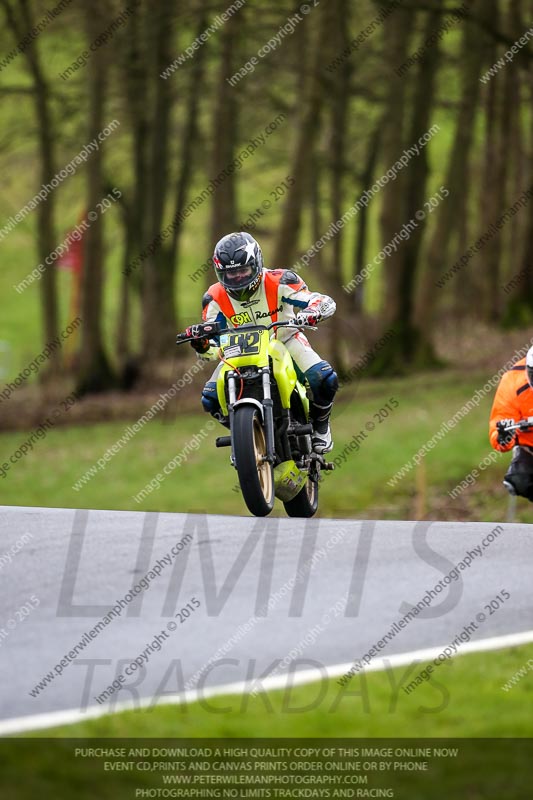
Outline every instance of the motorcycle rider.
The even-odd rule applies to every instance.
[[[285,269],[264,269],[261,249],[257,241],[247,231],[224,235],[216,245],[213,258],[217,283],[210,286],[202,301],[204,322],[217,322],[235,327],[248,323],[267,323],[292,320],[298,325],[316,325],[321,320],[332,316],[337,308],[335,303],[329,296],[309,291],[304,281],[293,271]],[[338,388],[337,375],[330,364],[324,360],[312,349],[307,338],[301,331],[288,328],[279,328],[276,334],[289,350],[300,379],[306,379],[311,390],[310,417],[314,428],[313,445],[317,453],[327,453],[334,447],[329,423],[334,397]],[[217,375],[223,364],[219,365],[202,391],[202,404],[205,410],[221,421],[221,411],[217,396],[216,385]],[[212,360],[217,359],[219,349],[217,341],[206,339],[191,341],[191,346],[204,358]],[[186,331],[193,336],[193,326]]]
[[[502,453],[513,449],[513,457],[503,483],[512,494],[522,496],[533,502],[533,432],[509,431],[504,430],[508,425],[533,416],[533,347],[531,347],[525,358],[519,361],[503,375],[495,395],[490,417],[489,437],[492,447]]]

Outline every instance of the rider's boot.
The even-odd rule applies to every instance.
[[[317,453],[322,454],[330,452],[333,448],[333,443],[330,425],[330,418],[333,402],[325,406],[321,406],[311,401],[310,408],[310,417],[314,430],[312,437],[313,448]]]

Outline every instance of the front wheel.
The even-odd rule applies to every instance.
[[[249,405],[244,405],[235,409],[233,424],[233,435],[235,462],[241,489],[246,505],[251,513],[257,516],[267,516],[272,510],[275,498],[273,469],[271,464],[266,460],[266,438],[260,414],[257,408]]]
[[[288,517],[297,517],[308,518],[313,517],[318,508],[318,481],[308,477],[306,484],[293,499],[283,503]]]

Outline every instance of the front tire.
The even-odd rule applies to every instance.
[[[309,518],[314,516],[318,508],[318,495],[319,491],[318,482],[310,477],[308,477],[306,484],[293,499],[283,503],[288,517],[294,517]]]
[[[249,405],[244,405],[235,409],[233,421],[233,435],[235,462],[241,489],[246,505],[252,514],[259,517],[266,516],[273,510],[275,494],[273,467],[266,459],[266,438],[260,414],[257,408]]]

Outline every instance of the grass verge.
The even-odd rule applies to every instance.
[[[413,693],[406,694],[402,687],[422,668],[422,664],[358,676],[343,690],[334,680],[259,695],[223,696],[184,706],[172,705],[105,716],[99,719],[36,733],[33,738],[3,740],[0,750],[1,785],[5,797],[25,800],[43,792],[57,800],[99,798],[113,800],[142,796],[163,796],[147,792],[162,790],[162,773],[154,771],[104,772],[102,760],[73,758],[74,747],[95,745],[94,737],[118,737],[115,747],[129,743],[120,740],[136,737],[184,739],[199,737],[228,739],[269,737],[300,738],[380,737],[387,746],[429,746],[428,738],[438,737],[434,744],[459,746],[458,758],[431,759],[428,773],[369,773],[369,786],[393,786],[394,795],[321,793],[307,796],[394,796],[416,800],[460,798],[471,800],[522,800],[530,796],[531,742],[524,737],[533,737],[533,719],[530,712],[533,689],[531,675],[524,677],[506,692],[502,688],[533,656],[532,645],[489,653],[471,654],[448,661]],[[242,793],[224,796],[269,796],[248,794],[243,786]],[[96,742],[111,748],[114,741]],[[189,797],[185,788],[185,793],[166,796]],[[460,741],[441,742],[449,737]],[[353,740],[351,746],[366,744]],[[160,744],[181,744],[167,741]]]
[[[333,425],[335,448],[330,458],[337,459],[338,469],[326,475],[320,489],[320,516],[342,518],[405,519],[421,518],[502,521],[506,518],[507,496],[500,484],[510,456],[499,456],[480,472],[477,482],[453,499],[447,494],[492,452],[488,440],[488,419],[492,397],[488,395],[426,455],[421,465],[412,469],[392,487],[388,482],[438,430],[442,423],[454,415],[485,382],[485,376],[468,376],[452,371],[439,373],[438,384],[428,375],[383,382],[366,381],[357,386],[349,385],[342,390],[334,410]],[[53,428],[26,456],[10,466],[6,476],[0,479],[0,502],[15,505],[96,508],[200,513],[210,511],[215,498],[217,514],[248,515],[226,450],[214,450],[214,438],[224,430],[206,430],[207,415],[180,412],[178,396],[177,417],[159,415],[148,423],[84,484],[72,488],[123,435],[128,422]],[[29,434],[21,431],[0,436],[0,465],[8,460]],[[153,479],[179,453],[186,453],[181,463],[158,483]],[[519,500],[517,521],[530,521],[529,503]],[[142,501],[133,500],[153,480]],[[273,515],[284,515],[284,509],[278,501]],[[204,376],[196,378],[199,395]],[[386,409],[392,397],[398,408]]]

